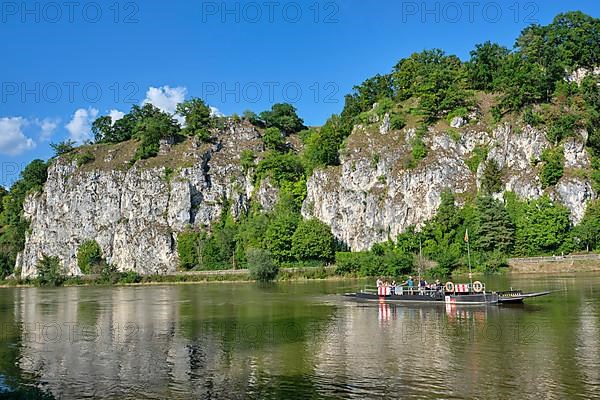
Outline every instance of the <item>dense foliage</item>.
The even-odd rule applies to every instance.
[[[273,105],[270,111],[265,111],[260,114],[260,120],[266,128],[277,128],[287,134],[292,134],[297,133],[305,129],[303,120],[298,117],[295,107],[287,103],[279,103]]]
[[[185,118],[185,126],[182,130],[183,135],[197,137],[204,141],[211,141],[211,135],[209,129],[213,124],[210,107],[205,104],[203,100],[196,98],[192,99],[177,105],[177,112]]]
[[[79,248],[77,254],[77,264],[83,274],[100,273],[105,262],[104,261],[102,251],[98,243],[94,240],[88,240],[83,242]]]
[[[251,278],[260,282],[268,282],[274,280],[278,273],[278,268],[276,264],[268,251],[261,249],[249,248],[246,252],[246,257],[248,269],[249,269]]]
[[[50,286],[54,287],[59,286],[64,282],[65,278],[62,271],[58,257],[51,257],[43,254],[41,261],[40,259],[37,265],[37,284],[40,286]]]

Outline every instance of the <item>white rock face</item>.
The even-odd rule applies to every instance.
[[[559,201],[567,207],[571,212],[571,220],[574,224],[578,224],[583,219],[586,210],[586,206],[589,201],[597,198],[597,194],[593,191],[591,183],[586,179],[575,177],[563,177],[556,186],[555,191],[556,195],[552,197]]]
[[[386,134],[389,132],[391,124],[390,116],[389,113],[386,113],[383,118],[383,120],[379,128],[380,133],[382,134]]]
[[[450,123],[450,126],[454,128],[460,128],[465,125],[467,124],[467,120],[464,118],[460,116],[457,116],[452,119]]]
[[[590,157],[586,150],[585,145],[582,141],[576,138],[569,138],[565,141],[564,146],[565,167],[570,168],[591,168],[591,162]]]
[[[408,144],[415,133],[413,129],[388,133],[385,141],[377,140],[377,136],[363,127],[356,127],[348,142],[341,166],[314,172],[307,184],[308,193],[302,212],[305,218],[315,217],[330,225],[335,236],[355,251],[366,250],[376,243],[392,239],[411,225],[420,226],[435,215],[441,201],[441,194],[446,188],[456,193],[459,203],[463,201],[461,194],[475,195],[480,184],[485,164],[481,163],[476,173],[472,172],[466,163],[478,145],[489,149],[487,160],[495,160],[503,171],[503,190],[515,192],[518,197],[525,199],[540,197],[544,193],[534,164],[539,161],[543,151],[550,146],[543,132],[528,126],[517,129],[507,124],[499,126],[491,132],[472,130],[463,131],[459,140],[444,133],[431,131],[424,141],[429,149],[428,156],[412,169],[405,165],[411,148]],[[586,202],[596,197],[588,179],[564,179],[554,189],[557,198],[571,210],[574,223],[580,221],[585,210]],[[581,160],[589,159],[585,148],[578,145],[573,147],[567,146],[565,150],[576,163],[568,162],[568,166],[583,165]]]
[[[179,145],[163,145],[163,160],[182,157],[179,168],[169,171],[163,166],[152,166],[139,163],[130,169],[101,166],[97,169],[80,168],[65,159],[58,159],[49,169],[49,177],[42,194],[29,198],[25,204],[25,213],[31,220],[31,231],[26,240],[26,246],[18,261],[23,276],[35,276],[37,262],[43,254],[59,257],[66,272],[73,275],[80,273],[76,257],[78,248],[85,240],[92,239],[99,243],[108,262],[115,264],[121,270],[133,270],[143,274],[158,273],[176,270],[178,263],[176,245],[177,234],[189,226],[207,226],[221,215],[226,198],[235,217],[247,208],[253,188],[250,178],[243,172],[238,160],[241,151],[248,148],[260,154],[262,144],[258,131],[249,126],[232,125],[220,134],[216,145],[204,145],[189,141]],[[114,154],[102,161],[113,162]],[[175,146],[179,146],[182,150],[175,154]]]
[[[23,208],[32,223],[25,247],[17,262],[24,276],[36,276],[36,263],[44,254],[59,257],[67,274],[80,274],[76,258],[78,248],[85,240],[94,239],[99,243],[107,260],[122,270],[133,270],[143,274],[158,273],[176,270],[178,263],[176,244],[178,234],[189,227],[207,227],[221,216],[225,203],[234,217],[247,211],[251,197],[266,211],[272,210],[278,198],[278,190],[266,179],[255,189],[249,174],[239,165],[242,150],[251,150],[260,157],[264,148],[259,132],[249,125],[231,123],[218,134],[218,142],[210,145],[189,140],[184,143],[163,143],[160,156],[129,168],[126,164],[135,150],[123,156],[127,144],[97,148],[97,160],[81,167],[63,157],[52,164],[43,193],[28,198]],[[495,160],[503,170],[503,190],[515,192],[522,199],[537,198],[546,192],[570,209],[572,221],[577,224],[583,216],[587,202],[597,197],[588,178],[580,171],[590,168],[590,158],[581,139],[569,139],[564,143],[565,175],[555,187],[543,190],[538,176],[541,153],[550,146],[543,132],[528,126],[518,128],[504,123],[488,133],[481,124],[461,128],[459,135],[430,130],[423,140],[428,149],[428,156],[415,165],[411,164],[411,142],[416,136],[415,129],[381,131],[382,122],[370,127],[356,126],[341,156],[341,165],[315,171],[307,183],[307,196],[301,211],[305,218],[315,217],[330,225],[335,236],[356,251],[368,249],[375,243],[392,239],[411,225],[419,227],[436,214],[444,189],[454,192],[459,203],[475,196],[480,185],[485,162],[472,171],[466,163],[480,148],[487,148],[487,161]]]
[[[580,67],[566,76],[565,80],[569,82],[576,82],[579,86],[585,78],[585,77],[591,73],[594,75],[600,75],[600,67],[595,67],[591,72],[590,70],[586,68]]]

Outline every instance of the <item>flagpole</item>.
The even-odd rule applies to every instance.
[[[467,242],[468,256],[469,276],[471,287],[473,282],[472,279],[472,269],[471,262],[470,247],[468,231],[468,227],[466,230],[465,238],[466,244]]]
[[[422,240],[420,236],[419,238],[419,242],[420,240],[419,247],[419,279],[419,285],[421,280],[422,264]]]

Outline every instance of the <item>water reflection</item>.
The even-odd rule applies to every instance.
[[[243,284],[227,284],[108,288],[14,289],[0,291],[0,316],[3,329],[0,350],[0,393],[6,388],[35,390],[35,397],[45,391],[58,398],[304,398],[513,398],[517,397],[568,398],[588,398],[600,395],[600,336],[598,276],[578,278],[568,277],[533,279],[498,277],[497,286],[568,289],[521,307],[423,305],[419,306],[349,302],[334,294],[347,291],[348,282],[329,283],[287,284],[265,287]]]

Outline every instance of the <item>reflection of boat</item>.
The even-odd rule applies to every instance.
[[[496,292],[487,292],[484,285],[477,281],[476,282],[467,284],[453,284],[451,281],[442,287],[422,289],[414,288],[407,289],[403,287],[393,288],[389,286],[373,287],[366,287],[358,293],[346,293],[346,297],[361,301],[371,301],[419,303],[433,303],[465,305],[498,304],[507,304],[522,303],[525,299],[547,295],[548,291],[543,292],[525,293],[519,290],[515,290]]]

